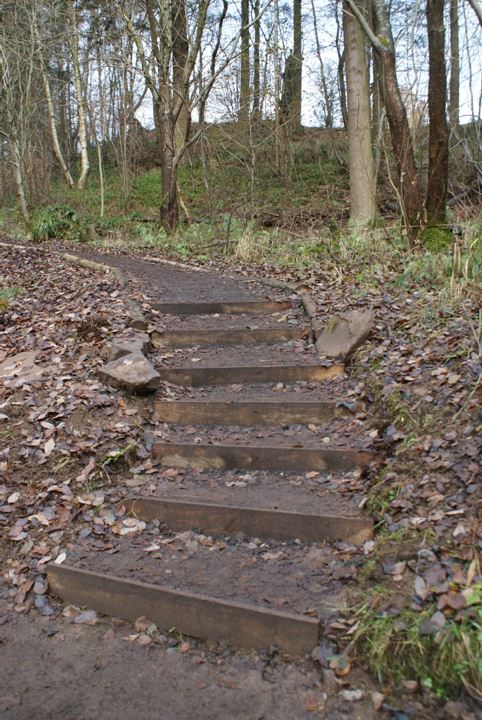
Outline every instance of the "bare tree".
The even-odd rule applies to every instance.
[[[346,76],[347,82],[350,191],[351,200],[350,223],[355,229],[372,225],[376,214],[374,169],[371,133],[371,117],[369,83],[369,70],[365,36],[361,26],[345,2],[343,18]]]
[[[447,94],[446,85],[444,6],[444,0],[427,0],[426,10],[429,51],[429,76],[428,103],[430,124],[429,129],[429,163],[427,192],[425,204],[428,222],[439,223],[445,222],[448,178],[449,143],[449,131],[446,114],[446,98]]]
[[[456,128],[459,123],[460,85],[460,60],[459,37],[458,0],[450,0],[450,86],[449,107],[450,121],[452,128]]]
[[[360,23],[372,45],[380,57],[382,69],[382,79],[381,86],[384,104],[389,125],[393,151],[396,161],[402,210],[406,227],[411,236],[415,235],[421,222],[422,196],[419,173],[415,159],[415,153],[406,110],[397,77],[395,46],[387,9],[384,0],[372,0],[374,23],[373,30],[355,0],[345,0]]]
[[[74,79],[78,125],[81,164],[80,173],[77,183],[77,188],[82,191],[85,187],[90,166],[89,160],[88,149],[87,132],[85,119],[83,90],[79,58],[79,44],[77,14],[75,4],[75,0],[67,0],[68,9],[71,25],[71,40],[72,62],[74,75]]]
[[[240,83],[240,94],[238,120],[246,126],[249,120],[250,110],[250,28],[249,5],[249,0],[241,0],[241,30]]]

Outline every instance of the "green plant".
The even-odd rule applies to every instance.
[[[404,680],[418,679],[422,685],[431,689],[440,697],[457,693],[464,687],[474,698],[482,699],[482,664],[481,660],[482,640],[482,586],[479,582],[473,589],[469,598],[467,610],[459,621],[448,619],[444,627],[434,635],[426,635],[420,632],[421,623],[429,619],[437,609],[434,604],[419,614],[407,608],[399,614],[393,615],[377,609],[377,593],[387,594],[381,588],[371,589],[369,600],[364,602],[356,613],[358,625],[352,644],[366,660],[372,672],[383,682],[397,686]]]

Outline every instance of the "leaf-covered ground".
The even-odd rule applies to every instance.
[[[457,695],[463,687],[472,698],[480,697],[477,657],[480,652],[481,603],[479,502],[480,498],[480,331],[475,294],[470,294],[461,302],[444,304],[439,292],[394,286],[389,269],[381,283],[370,288],[348,276],[336,279],[320,270],[302,274],[237,264],[228,270],[241,276],[274,275],[308,284],[323,314],[355,307],[373,307],[377,314],[376,332],[352,360],[348,384],[353,397],[365,402],[371,416],[369,434],[383,461],[370,477],[354,479],[354,487],[377,520],[376,538],[361,548],[341,548],[337,567],[347,562],[353,602],[330,629],[344,643],[354,666],[369,664],[385,685],[378,692],[367,686],[360,699],[348,693],[358,691],[357,680],[344,686],[346,671],[321,648],[318,654],[326,686],[309,670],[305,681],[309,689],[290,712],[293,717],[378,717],[377,703],[388,718],[431,717],[437,694],[444,700],[435,711],[442,717],[470,720],[476,716]],[[139,478],[160,474],[150,457],[152,411],[146,402],[107,388],[95,377],[107,343],[125,324],[124,292],[111,277],[67,264],[45,247],[38,249],[1,248],[0,286],[5,299],[0,306],[0,363],[19,352],[35,352],[35,366],[41,374],[35,378],[5,377],[0,380],[0,549],[4,581],[0,621],[10,622],[13,614],[36,613],[45,620],[58,617],[58,607],[49,599],[44,570],[49,561],[59,561],[80,542],[103,553],[115,552],[122,538],[139,538],[146,527],[123,514],[119,500],[139,487]],[[139,625],[129,638],[140,646],[175,648],[175,652],[193,651],[193,665],[219,662],[219,649],[206,652],[194,642],[189,648]],[[66,608],[67,620],[80,625],[100,622],[94,613]],[[200,539],[186,533],[175,541],[188,547]],[[141,299],[142,283],[135,282],[129,291]],[[11,718],[26,717],[13,701]],[[394,687],[398,700],[392,707],[387,700]],[[148,528],[144,542],[153,545],[152,528]],[[275,670],[277,683],[285,671]]]

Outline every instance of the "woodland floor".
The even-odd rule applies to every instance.
[[[359,634],[369,620],[405,623],[415,614],[424,620],[423,637],[443,639],[443,633],[477,623],[480,604],[479,530],[481,423],[477,410],[481,367],[473,321],[475,300],[467,300],[463,316],[437,305],[429,322],[423,312],[427,299],[382,285],[369,290],[327,281],[320,270],[299,276],[269,268],[212,265],[206,273],[146,262],[129,255],[94,253],[76,246],[72,252],[120,267],[128,276],[128,286],[119,289],[113,277],[69,264],[60,258],[56,244],[16,249],[2,236],[0,275],[1,288],[18,288],[0,312],[0,362],[17,353],[34,350],[43,375],[34,382],[6,378],[0,386],[0,552],[3,577],[0,581],[0,714],[5,720],[118,718],[277,719],[438,718],[476,720],[477,679],[465,665],[456,671],[464,680],[445,679],[408,665],[398,681],[368,673],[368,653]],[[151,401],[108,388],[97,377],[107,343],[125,327],[125,297],[135,297],[153,326],[168,330],[173,319],[154,313],[151,302],[204,301],[286,298],[286,294],[259,283],[263,274],[305,282],[324,315],[356,307],[374,307],[378,322],[368,344],[356,353],[344,377],[318,385],[272,386],[269,391],[295,398],[341,397],[349,404],[361,404],[347,421],[335,420],[329,428],[292,427],[292,438],[305,446],[344,442],[375,451],[382,461],[367,474],[347,473],[342,480],[309,472],[291,476],[275,486],[286,504],[293,505],[298,487],[311,497],[310,507],[341,507],[345,515],[369,512],[379,528],[374,540],[357,547],[346,543],[310,546],[267,541],[261,547],[242,538],[231,544],[193,532],[169,533],[152,524],[135,527],[114,508],[131,493],[151,495],[179,492],[267,506],[273,480],[268,472],[164,470],[151,455],[153,439],[183,440],[203,432],[189,426],[170,427],[156,418]],[[65,554],[100,570],[114,567],[117,574],[152,577],[158,570],[155,554],[161,549],[168,572],[183,589],[196,577],[200,593],[209,591],[209,577],[219,576],[226,594],[319,615],[325,622],[325,643],[313,660],[290,661],[275,652],[248,652],[153,630],[141,620],[134,625],[63,605],[47,592],[45,565]],[[203,366],[220,359],[219,351],[183,349],[150,353],[154,363]],[[187,389],[164,385],[163,397],[227,398],[239,396],[240,386]],[[272,442],[276,435],[221,428],[213,429],[215,442]],[[317,606],[325,594],[346,598],[343,609],[324,616]],[[230,349],[222,353],[223,364],[251,362],[256,351]],[[292,342],[286,359],[312,363],[306,342]],[[295,569],[307,578],[304,599],[297,606]],[[278,318],[277,328],[301,322],[296,309]],[[233,555],[249,570],[239,579],[230,570]],[[394,625],[386,625],[385,661],[397,650],[388,637]],[[264,396],[258,387],[243,386],[242,399]],[[249,327],[273,327],[274,320],[252,318]],[[194,328],[197,320],[176,321],[176,329]],[[270,568],[276,561],[282,569],[274,583]],[[339,653],[351,643],[348,661]],[[270,349],[280,365],[280,347]],[[259,360],[270,365],[270,353]]]

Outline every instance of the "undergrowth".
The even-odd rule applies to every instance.
[[[432,616],[436,609],[435,604],[420,613],[405,608],[397,615],[378,610],[378,602],[381,595],[386,596],[386,588],[375,588],[369,591],[368,599],[359,609],[356,615],[358,625],[352,644],[381,682],[396,686],[407,680],[416,680],[424,687],[431,690],[440,698],[459,692],[461,684],[472,697],[482,700],[482,583],[473,586],[466,596],[467,608],[459,622],[448,620],[443,628],[434,635],[425,635],[421,629],[421,624]]]

